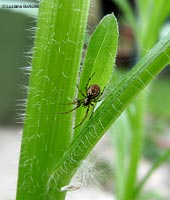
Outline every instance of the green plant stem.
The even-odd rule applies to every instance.
[[[138,167],[139,162],[141,155],[141,151],[143,139],[143,131],[144,133],[143,127],[143,123],[144,115],[143,117],[144,112],[142,111],[144,111],[143,106],[144,108],[144,98],[143,93],[140,93],[140,95],[138,95],[138,98],[130,104],[130,106],[126,109],[128,122],[129,122],[130,130],[130,138],[129,153],[128,158],[129,156],[129,161],[126,168],[126,176],[124,177],[125,181],[125,191],[122,200],[132,200],[133,193],[136,182]],[[140,106],[139,104],[140,101]]]
[[[127,163],[127,159],[129,147],[129,139],[131,134],[128,120],[127,113],[126,111],[122,113],[121,117],[117,119],[115,123],[113,124],[109,130],[110,134],[111,132],[111,138],[113,142],[114,140],[113,147],[114,148],[115,148],[116,155],[115,168],[115,182],[116,182],[115,186],[116,190],[115,193],[118,200],[124,200],[125,192],[125,188],[127,180],[127,172],[129,169],[129,163]],[[119,134],[114,134],[115,132]]]

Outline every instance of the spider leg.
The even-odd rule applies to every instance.
[[[105,90],[106,87],[104,87],[102,91],[98,96],[99,99],[103,94]]]
[[[77,87],[79,92],[81,93],[83,97],[87,97],[86,96],[81,90],[77,84],[76,85]]]
[[[78,103],[80,104],[76,104],[78,105],[73,108],[74,109],[68,110],[70,111],[55,113],[58,114],[66,114],[71,112],[75,110],[80,107],[82,103]]]
[[[88,107],[86,111],[86,113],[81,122],[72,129],[74,129],[80,126],[81,125],[82,125],[86,118],[87,118],[90,106],[89,104]]]
[[[103,95],[103,94],[105,90],[106,86],[105,86],[100,94],[100,96]]]
[[[68,105],[77,104],[78,103],[76,98],[74,101],[68,103],[62,104],[60,105]]]
[[[77,104],[78,105],[83,103],[84,102],[84,98],[82,99],[76,99],[71,102],[63,104],[60,105],[68,105]]]
[[[92,108],[92,110],[91,114],[89,118],[91,118],[94,112],[95,105],[93,104],[91,104]]]
[[[89,77],[89,78],[85,88],[86,90],[87,91],[89,83],[93,76],[94,76],[95,72]]]

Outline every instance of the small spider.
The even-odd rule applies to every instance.
[[[94,103],[96,103],[101,100],[99,99],[102,95],[104,91],[105,87],[101,93],[100,85],[94,84],[89,86],[89,83],[91,79],[94,74],[94,72],[91,77],[89,79],[87,83],[85,88],[86,92],[86,95],[81,91],[78,85],[76,85],[78,89],[78,90],[84,98],[80,99],[77,99],[67,105],[74,104],[76,104],[76,106],[72,109],[68,111],[61,113],[56,113],[59,114],[66,114],[71,112],[75,110],[81,106],[82,105],[83,107],[87,107],[87,109],[85,115],[79,124],[74,127],[73,129],[77,128],[78,127],[83,124],[83,123],[87,117],[89,112],[90,106],[92,106],[92,116],[94,109]]]

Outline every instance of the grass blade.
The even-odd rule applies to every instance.
[[[23,200],[51,199],[56,195],[58,200],[64,199],[65,194],[55,190],[54,193],[49,196],[46,192],[48,182],[49,174],[54,167],[58,162],[63,153],[71,141],[72,133],[72,115],[65,116],[57,115],[56,113],[66,108],[61,104],[67,101],[69,97],[73,98],[75,94],[75,87],[72,87],[76,82],[81,57],[81,53],[83,45],[89,7],[89,1],[59,0],[44,0],[40,2],[39,14],[37,24],[37,28],[33,50],[32,67],[30,78],[28,98],[24,128],[23,133],[20,157],[18,181],[17,200]],[[66,184],[64,179],[61,179],[62,185]]]

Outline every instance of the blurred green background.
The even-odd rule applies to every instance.
[[[11,12],[11,11],[1,9],[0,12],[0,125],[16,125],[22,120],[18,119],[18,113],[24,113],[19,110],[21,107],[17,105],[23,101],[19,101],[26,98],[26,94],[24,91],[22,86],[28,85],[28,76],[24,75],[22,68],[29,65],[30,59],[28,56],[27,52],[29,52],[33,45],[33,39],[30,38],[32,34],[28,29],[35,26],[35,19],[21,13]]]

